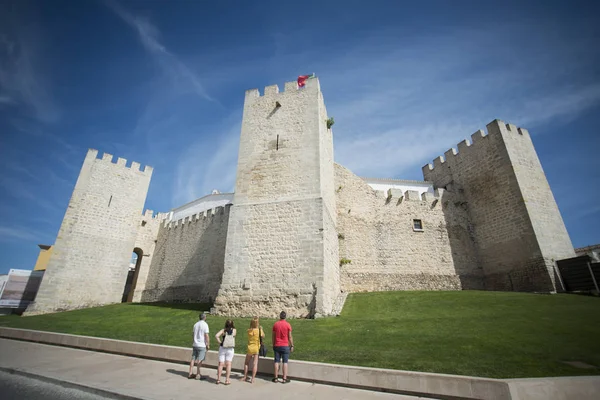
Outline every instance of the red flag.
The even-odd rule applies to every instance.
[[[310,75],[306,75],[298,76],[298,81],[297,79],[298,85],[299,88],[304,87],[306,83],[306,80],[316,77],[314,73]]]
[[[301,75],[303,76],[298,76],[298,87],[304,87],[306,80],[310,77],[307,75]]]

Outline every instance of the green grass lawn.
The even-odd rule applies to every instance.
[[[348,298],[341,316],[314,320],[291,320],[295,342],[294,359],[353,365],[501,378],[600,374],[600,298],[565,294],[547,295],[496,292],[461,291],[457,292],[387,292],[352,294]],[[190,304],[121,304],[103,307],[31,317],[8,316],[0,318],[0,326],[41,330],[179,346],[191,346],[191,330],[198,317],[198,310],[208,310],[208,305]],[[249,319],[235,318],[238,331],[236,353],[246,353],[246,329],[249,325]],[[208,316],[212,336],[223,327],[225,317]],[[580,369],[567,365],[562,361],[581,361],[597,367],[593,369]],[[261,323],[267,334],[267,345],[271,342],[270,331],[275,319],[262,319]]]

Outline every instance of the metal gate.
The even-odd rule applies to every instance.
[[[593,291],[600,292],[598,285],[600,281],[600,263],[592,262],[592,257],[585,255],[581,256],[557,261],[557,265],[566,291]]]

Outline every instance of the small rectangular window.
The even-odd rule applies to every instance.
[[[416,231],[423,231],[423,227],[422,220],[418,219],[413,219],[413,230]]]

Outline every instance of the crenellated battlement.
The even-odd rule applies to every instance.
[[[394,199],[396,199],[396,204],[398,205],[404,201],[412,201],[435,202],[439,201],[442,197],[444,193],[444,189],[440,188],[434,190],[434,193],[428,192],[424,192],[420,194],[418,191],[409,190],[405,191],[390,188],[387,192],[386,202],[389,203]]]
[[[487,134],[482,130],[478,130],[471,135],[471,140],[466,139],[457,144],[457,148],[452,148],[446,151],[443,156],[439,156],[433,160],[433,164],[429,163],[422,167],[422,169],[424,176],[431,171],[446,165],[446,161],[453,157],[457,157],[470,151],[477,147],[477,144],[486,140],[488,136],[495,135],[510,135],[517,134],[523,136],[528,136],[529,134],[528,130],[518,127],[513,124],[506,124],[502,121],[497,119],[486,125]]]
[[[154,220],[161,221],[166,218],[169,214],[170,213],[163,213],[159,212],[154,215],[154,211],[147,209],[142,216],[142,219],[147,221]]]
[[[224,206],[219,206],[214,208],[208,209],[204,211],[190,215],[175,221],[170,220],[166,218],[163,225],[169,229],[176,228],[183,225],[193,223],[201,220],[205,220],[221,214],[228,213],[230,208],[232,204],[228,204]],[[165,216],[167,216],[171,213],[165,213]]]
[[[101,158],[98,158],[98,150],[94,149],[88,149],[88,152],[86,156],[86,161],[102,162],[108,164],[137,172],[144,174],[151,174],[154,168],[150,166],[145,166],[144,170],[140,172],[140,163],[133,161],[130,167],[127,167],[127,160],[119,157],[115,164],[113,161],[114,155],[107,153],[103,153]]]
[[[320,91],[320,86],[318,78],[313,78],[306,81],[306,84],[304,88],[299,88],[297,82],[297,81],[286,82],[284,85],[284,90],[280,92],[279,86],[275,84],[275,85],[266,86],[263,92],[262,96],[260,92],[257,88],[246,90],[245,97],[246,101],[252,101],[253,99],[266,98],[273,98],[286,95],[295,94],[300,91],[315,90]]]

